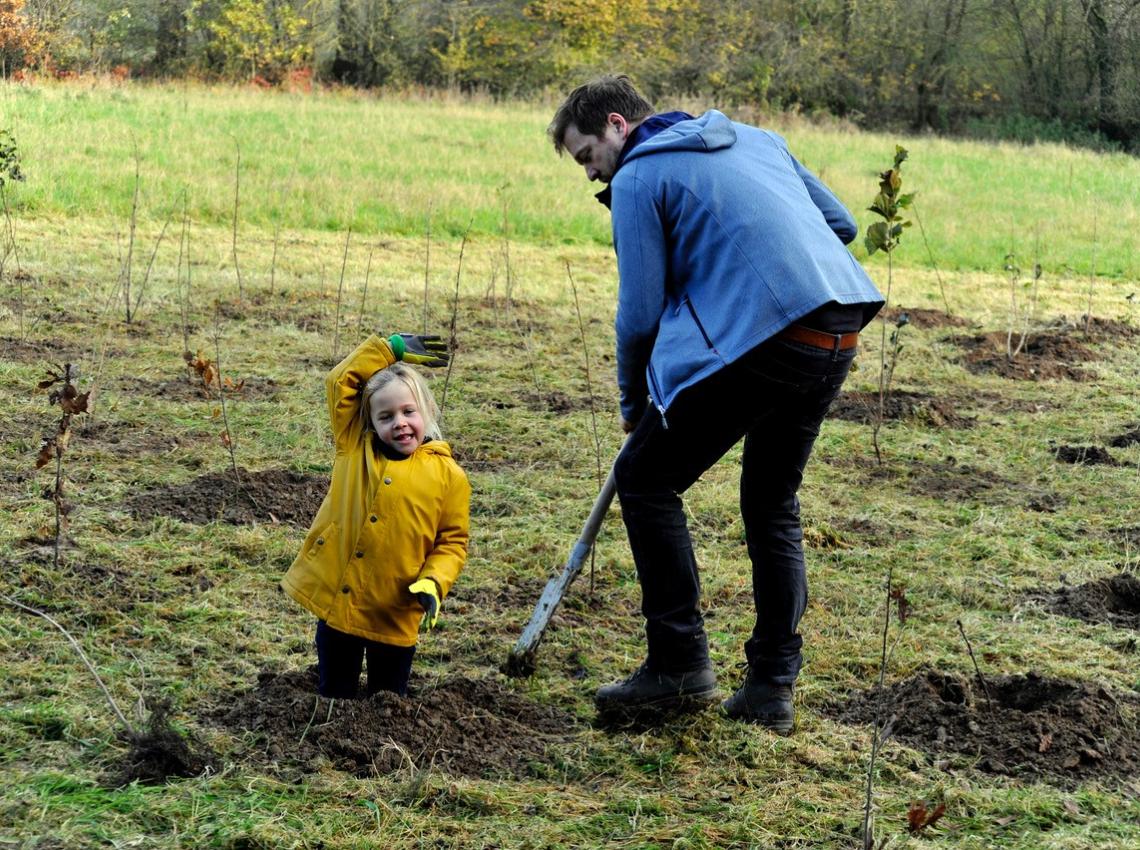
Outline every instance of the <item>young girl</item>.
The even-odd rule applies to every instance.
[[[372,335],[326,376],[326,387],[335,451],[330,487],[309,530],[302,550],[281,582],[286,593],[318,617],[316,636],[320,695],[344,699],[356,696],[363,659],[367,654],[367,694],[383,690],[406,693],[419,628],[434,627],[440,605],[465,563],[468,541],[470,485],[438,431],[438,407],[420,374],[398,360],[428,366],[447,365],[446,347],[435,338],[395,334],[387,340]]]

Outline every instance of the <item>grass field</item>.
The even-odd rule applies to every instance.
[[[1140,549],[1140,420],[1135,391],[1140,372],[1140,261],[1135,254],[1140,161],[1046,146],[1023,148],[861,134],[778,119],[795,152],[834,186],[860,220],[897,141],[910,149],[904,189],[917,192],[930,252],[914,227],[893,258],[891,308],[910,310],[877,464],[867,422],[885,328],[870,326],[837,414],[826,422],[801,494],[811,582],[796,734],[782,739],[709,713],[652,728],[606,729],[593,717],[593,690],[633,670],[642,654],[638,587],[616,507],[603,527],[593,574],[579,577],[544,640],[533,677],[509,680],[499,670],[547,580],[562,566],[619,443],[612,362],[615,279],[607,219],[576,167],[554,157],[543,133],[550,109],[522,105],[102,85],[0,89],[0,125],[15,132],[29,179],[8,189],[16,247],[0,277],[0,426],[5,549],[0,594],[49,613],[78,640],[133,726],[159,704],[209,767],[166,782],[121,782],[130,749],[94,679],[63,635],[44,620],[0,602],[0,847],[445,848],[857,848],[872,728],[852,715],[878,679],[888,569],[913,609],[903,626],[892,618],[886,681],[897,717],[874,774],[875,831],[895,848],[1128,848],[1140,845],[1140,746],[1135,597],[1095,593],[1109,586],[1134,592]],[[307,691],[313,622],[276,589],[298,548],[331,462],[321,379],[370,329],[448,331],[455,292],[456,354],[450,376],[431,376],[445,404],[444,431],[473,482],[471,556],[434,633],[421,640],[409,701],[328,705]],[[749,570],[736,503],[738,447],[688,493],[713,657],[724,689],[734,688],[751,617]],[[36,384],[64,361],[80,367],[79,390],[94,389],[92,413],[77,418],[63,464],[71,515],[56,567],[51,468],[35,470],[35,454],[60,417]],[[1026,350],[1007,362],[1011,282],[1002,260],[1012,245],[1022,274],[1012,285],[1022,317],[1030,305],[1033,262],[1043,265]],[[126,324],[120,271],[128,251],[137,144],[140,188],[131,291],[139,306]],[[215,361],[240,390],[207,391],[181,358],[185,347]],[[907,834],[908,806],[945,802],[946,815],[919,835]],[[234,170],[239,149],[242,171],[234,268]],[[885,289],[887,263],[854,249]],[[182,190],[191,216],[188,240],[182,241]],[[227,422],[235,455],[221,444]]]

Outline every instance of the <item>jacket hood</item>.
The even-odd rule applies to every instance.
[[[710,110],[696,118],[676,123],[635,147],[627,156],[626,163],[633,161],[637,158],[661,152],[682,151],[708,152],[731,147],[736,141],[737,135],[730,119],[718,110]]]

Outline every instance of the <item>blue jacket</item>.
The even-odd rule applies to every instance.
[[[616,320],[617,364],[622,417],[635,422],[644,412],[647,393],[663,415],[679,392],[723,368],[811,311],[830,302],[866,305],[864,323],[869,321],[883,304],[883,297],[845,246],[858,235],[854,218],[824,184],[791,155],[783,138],[772,132],[737,123],[714,110],[694,119],[677,122],[626,151],[611,182],[612,224],[620,280]]]

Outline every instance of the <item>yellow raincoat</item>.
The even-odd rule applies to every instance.
[[[360,412],[361,391],[371,374],[396,362],[389,344],[378,336],[371,336],[331,371],[326,378],[329,411],[336,450],[329,490],[305,539],[304,546],[282,581],[282,587],[292,598],[336,630],[396,646],[415,646],[423,610],[406,588],[420,578],[432,578],[444,598],[465,564],[468,543],[470,485],[445,441],[431,440],[403,460],[391,460],[384,454],[374,433],[366,428]]]

